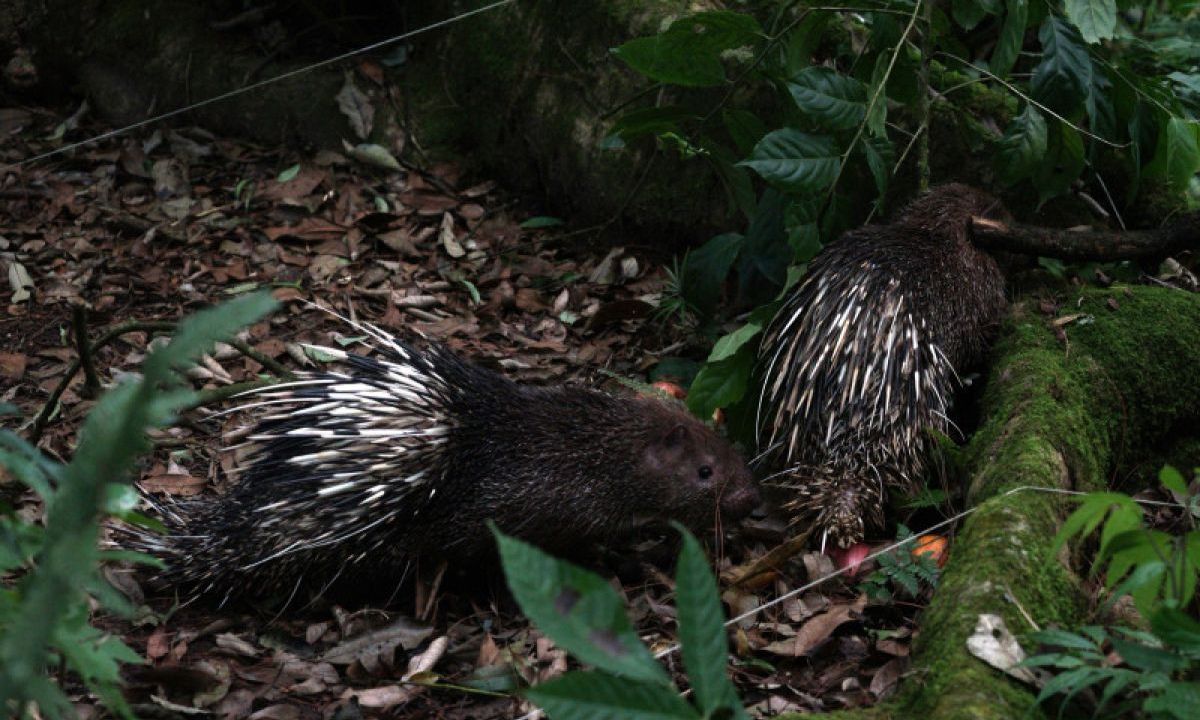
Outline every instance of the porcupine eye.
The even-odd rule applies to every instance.
[[[706,465],[700,467],[698,471],[698,475],[701,480],[707,480],[713,475],[713,471],[711,467]]]

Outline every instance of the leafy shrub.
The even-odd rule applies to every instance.
[[[693,693],[694,705],[680,696],[671,679],[638,638],[615,591],[602,577],[549,555],[528,544],[493,530],[498,540],[503,568],[510,587],[525,615],[555,643],[595,669],[573,671],[527,690],[527,696],[555,720],[609,717],[638,719],[687,718],[747,718],[727,673],[728,643],[716,584],[698,541],[680,526],[683,539],[676,576],[677,619],[682,658]]]
[[[1200,530],[1195,529],[1200,513],[1200,496],[1190,494],[1179,472],[1167,466],[1158,475],[1164,487],[1183,500],[1190,530],[1177,536],[1146,527],[1141,506],[1123,493],[1089,493],[1064,524],[1056,540],[1055,550],[1073,537],[1086,538],[1099,529],[1099,549],[1092,567],[1093,573],[1105,572],[1104,584],[1112,600],[1129,594],[1150,626],[1150,632],[1089,626],[1075,632],[1048,630],[1032,634],[1035,640],[1055,648],[1028,658],[1023,665],[1056,670],[1037,698],[1041,703],[1062,692],[1061,708],[1073,701],[1086,700],[1095,717],[1191,718],[1200,702],[1200,625],[1187,611],[1194,606],[1196,585],[1200,572]],[[1098,698],[1084,692],[1094,688],[1101,693]]]
[[[72,717],[74,709],[60,687],[47,675],[47,668],[60,665],[75,674],[117,714],[132,717],[120,691],[119,664],[141,662],[140,657],[118,639],[105,634],[89,623],[89,597],[118,614],[132,611],[125,599],[105,582],[97,570],[102,559],[147,559],[134,553],[98,550],[97,542],[100,520],[107,515],[130,517],[136,498],[127,478],[137,456],[147,450],[146,430],[170,424],[176,411],[194,401],[197,393],[183,387],[176,371],[191,365],[216,342],[267,313],[275,303],[266,293],[245,297],[197,314],[180,326],[171,342],[147,356],[143,378],[121,384],[105,394],[88,416],[72,461],[64,467],[46,458],[35,448],[8,431],[0,432],[0,465],[39,494],[45,505],[45,527],[19,519],[9,508],[0,518],[0,574],[20,575],[13,584],[0,588],[0,709],[7,715],[28,716],[34,703],[42,717]]]
[[[754,361],[754,340],[776,310],[772,300],[802,275],[805,265],[825,244],[884,209],[895,186],[924,186],[937,162],[959,174],[993,174],[1001,184],[1043,202],[1084,181],[1100,196],[1133,201],[1146,181],[1182,192],[1196,189],[1195,175],[1200,166],[1200,126],[1193,121],[1200,106],[1200,21],[1184,2],[1135,7],[1110,0],[1043,2],[1039,0],[964,0],[935,4],[911,0],[882,0],[863,8],[821,9],[794,3],[750,4],[763,15],[711,10],[677,18],[655,35],[634,39],[612,50],[628,66],[662,88],[654,106],[633,108],[617,120],[605,145],[613,148],[651,137],[663,148],[711,167],[746,220],[745,232],[720,234],[686,258],[678,276],[682,303],[702,316],[715,314],[724,282],[731,273],[738,277],[732,305],[758,308],[744,326],[717,344],[688,397],[690,408],[702,418],[745,397]],[[927,151],[932,126],[962,147]]]

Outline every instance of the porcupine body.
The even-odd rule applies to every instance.
[[[365,325],[380,353],[376,358],[320,348],[345,362],[345,372],[306,373],[298,380],[255,393],[268,411],[248,437],[255,443],[246,472],[230,492],[219,498],[178,503],[163,515],[170,534],[142,539],[142,548],[165,559],[170,568],[158,581],[208,596],[285,594],[302,585],[320,590],[343,574],[375,581],[399,577],[409,561],[421,555],[460,560],[483,556],[494,544],[485,522],[493,519],[502,530],[552,550],[616,536],[639,518],[672,518],[696,528],[711,526],[719,510],[730,516],[746,515],[758,502],[757,491],[743,460],[725,440],[680,408],[651,398],[619,398],[585,388],[525,386],[463,361],[441,346],[418,349]]]
[[[764,375],[759,415],[761,443],[789,494],[786,506],[796,520],[814,519],[818,537],[832,539],[843,547],[862,539],[867,526],[880,527],[886,486],[909,487],[923,472],[934,431],[949,431],[948,405],[959,381],[956,373],[981,358],[991,329],[997,325],[1006,306],[1003,275],[993,259],[970,243],[970,217],[1008,217],[997,199],[964,185],[939,186],[912,203],[893,224],[863,227],[846,233],[819,254],[766,333],[760,355]]]

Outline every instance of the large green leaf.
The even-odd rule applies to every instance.
[[[1176,188],[1183,190],[1200,167],[1200,143],[1198,143],[1198,128],[1194,123],[1179,117],[1171,117],[1160,134],[1154,158],[1145,170],[1147,175],[1164,179]]]
[[[1174,608],[1164,607],[1158,610],[1150,619],[1154,633],[1165,643],[1175,647],[1195,658],[1200,659],[1200,623],[1186,613]]]
[[[1172,682],[1165,686],[1160,695],[1147,699],[1141,708],[1146,712],[1155,713],[1152,717],[1161,718],[1171,717],[1179,720],[1190,720],[1195,717],[1196,710],[1200,705],[1200,683],[1194,682]]]
[[[767,132],[766,126],[758,116],[748,110],[737,108],[727,108],[722,111],[722,118],[727,129],[739,151],[744,154],[749,154],[757,143]]]
[[[1011,122],[998,146],[996,161],[998,176],[1005,185],[1011,185],[1034,174],[1045,156],[1047,150],[1048,134],[1046,121],[1040,112],[1032,105],[1027,105],[1023,112]]]
[[[736,354],[721,361],[706,363],[698,373],[689,390],[687,404],[690,410],[699,417],[708,418],[718,407],[728,407],[742,398],[746,391],[755,361],[755,354],[751,346],[743,345]]]
[[[793,252],[789,245],[784,223],[785,214],[793,203],[793,199],[773,187],[768,187],[763,192],[746,233],[745,242],[737,264],[738,286],[736,305],[743,307],[758,305],[771,299],[786,279]]]
[[[1005,18],[989,63],[991,72],[1000,77],[1006,77],[1011,70],[1023,46],[1028,18],[1028,0],[1007,0]]]
[[[748,342],[758,336],[762,329],[762,323],[750,321],[736,330],[721,337],[714,345],[707,360],[709,362],[717,362],[733,356],[739,350]]]
[[[840,156],[831,137],[811,135],[794,128],[782,128],[766,135],[756,146],[751,156],[740,164],[751,168],[766,180],[786,191],[801,193],[825,191],[831,185],[837,174]]]
[[[1064,7],[1067,16],[1077,27],[1083,39],[1089,43],[1096,43],[1104,39],[1109,39],[1115,37],[1116,23],[1116,0],[1065,0]]]
[[[1047,152],[1032,178],[1041,202],[1065,193],[1080,175],[1084,166],[1084,147],[1081,135],[1073,128],[1061,122],[1056,122],[1048,127],[1047,141]]]
[[[676,587],[676,607],[682,658],[696,701],[706,717],[712,717],[719,711],[730,713],[727,717],[746,717],[735,689],[727,674],[728,642],[718,590],[706,557],[697,540],[681,526],[677,526],[684,539],[677,564]]]
[[[695,113],[683,107],[671,105],[669,106],[641,108],[624,113],[612,128],[611,133],[626,141],[645,135],[666,132],[679,132],[682,124],[698,118]]]
[[[1076,29],[1065,21],[1050,13],[1042,24],[1039,34],[1043,49],[1042,61],[1035,67],[1030,86],[1033,97],[1041,103],[1063,114],[1069,114],[1080,105],[1088,90],[1093,70],[1092,61]]]
[[[755,19],[747,14],[728,11],[712,11],[699,13],[677,19],[664,31],[657,35],[634,39],[611,51],[636,71],[656,81],[685,86],[709,86],[725,83],[725,73],[720,54],[730,49],[753,44],[761,37],[761,29]]]
[[[737,233],[725,233],[713,237],[698,249],[687,254],[682,264],[680,291],[683,298],[705,316],[712,316],[721,297],[721,288],[744,242],[743,236]]]
[[[866,160],[880,198],[885,197],[891,175],[892,167],[895,160],[895,152],[891,141],[885,136],[866,138],[859,146]]]
[[[1110,639],[1113,649],[1117,651],[1126,664],[1134,668],[1147,671],[1170,673],[1187,667],[1189,663],[1186,659],[1177,654],[1164,649],[1126,640],[1114,634]]]
[[[856,127],[865,117],[867,96],[865,87],[860,81],[823,66],[809,66],[788,80],[787,87],[798,108],[806,116],[829,130],[843,130]]]
[[[570,563],[553,557],[533,546],[493,529],[498,541],[503,568],[510,588],[525,615],[556,643],[583,662],[628,679],[635,679],[670,687],[670,679],[639,639],[615,590],[601,577]]]
[[[966,30],[973,30],[988,14],[997,14],[999,10],[999,0],[952,0],[951,7],[952,16],[957,23]]]
[[[554,720],[600,720],[622,718],[641,720],[701,720],[701,716],[669,686],[627,679],[596,671],[575,671],[540,684],[527,691],[526,695]]]

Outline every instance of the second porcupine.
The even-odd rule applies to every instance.
[[[712,525],[719,510],[728,517],[745,516],[758,502],[758,493],[744,461],[726,441],[680,407],[652,398],[619,398],[585,388],[525,386],[461,360],[440,345],[421,350],[363,324],[382,354],[378,359],[320,347],[348,365],[346,372],[305,373],[298,380],[255,393],[270,410],[248,436],[256,444],[244,476],[229,493],[217,499],[180,502],[162,509],[168,536],[139,534],[135,545],[164,559],[170,567],[157,581],[204,595],[266,595],[292,592],[301,584],[321,590],[345,571],[374,580],[399,576],[410,560],[423,555],[461,560],[486,554],[494,542],[484,523],[493,519],[500,529],[554,551],[591,540],[613,539],[639,518],[675,519],[695,528]]]
[[[895,223],[852,229],[822,251],[810,265],[808,273],[780,310],[764,338],[760,356],[764,370],[759,416],[760,443],[791,496],[785,506],[797,521],[813,519],[822,545],[829,536],[842,548],[862,539],[867,526],[881,527],[886,486],[910,487],[922,475],[934,431],[949,431],[948,405],[959,381],[956,373],[980,359],[991,329],[997,325],[1006,307],[1003,275],[993,258],[970,244],[971,216],[1007,219],[1007,213],[995,197],[961,184],[939,186],[910,204]]]

